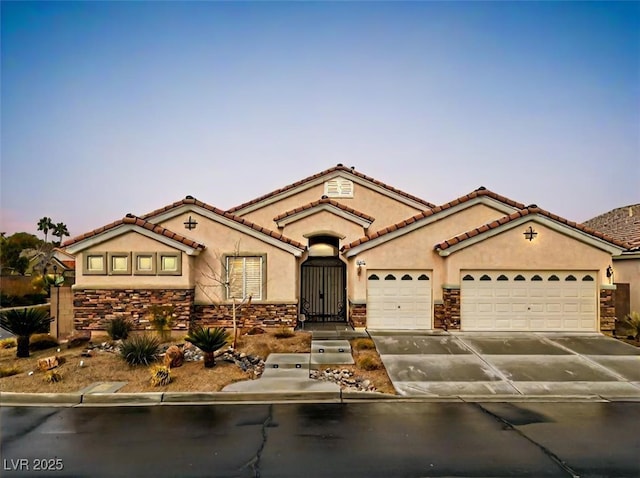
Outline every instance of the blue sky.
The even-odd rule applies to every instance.
[[[340,163],[436,204],[444,203],[481,186],[526,204],[532,203],[572,220],[582,221],[619,206],[640,202],[640,2],[509,3],[505,2],[256,2],[2,2],[1,166],[0,232],[36,231],[36,221],[45,215],[67,224],[73,237],[132,213],[143,214],[189,195],[226,209]]]

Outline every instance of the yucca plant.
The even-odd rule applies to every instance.
[[[0,326],[13,334],[17,336],[17,348],[16,357],[23,358],[29,357],[29,344],[31,335],[41,331],[49,325],[53,319],[49,315],[48,311],[43,309],[35,308],[13,309],[0,313]]]
[[[227,344],[230,337],[230,335],[224,328],[217,328],[211,329],[200,326],[196,326],[184,339],[189,342],[204,352],[204,364],[205,368],[212,368],[215,364],[215,352]]]
[[[116,317],[110,320],[109,320],[106,326],[106,330],[109,336],[113,340],[124,340],[128,338],[129,334],[133,327],[132,322],[128,319],[124,317]]]
[[[640,313],[635,311],[625,316],[622,320],[622,324],[625,329],[635,340],[640,341]]]
[[[44,376],[44,381],[51,384],[54,383],[61,382],[62,380],[62,376],[59,371],[53,370],[49,370],[51,371],[46,372]]]
[[[158,338],[146,334],[144,335],[135,335],[122,342],[120,349],[120,356],[130,365],[149,365],[157,359],[160,345]]]

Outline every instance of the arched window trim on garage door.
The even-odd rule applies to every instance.
[[[535,275],[530,279],[533,281],[541,281],[543,280],[541,276],[537,274]]]
[[[565,281],[575,281],[577,280],[576,277],[571,274],[569,275],[565,278]]]
[[[464,276],[462,280],[465,281],[471,281],[475,280],[474,277],[469,274],[468,274]]]
[[[502,273],[499,277],[498,275],[497,281],[507,281],[509,280],[507,276],[503,274]]]
[[[401,280],[405,281],[406,280],[413,280],[412,276],[408,274],[404,274],[401,278]]]
[[[516,281],[526,281],[525,277],[520,274],[519,274],[513,279]]]
[[[582,279],[582,281],[594,281],[594,278],[590,275],[585,275]]]
[[[370,275],[368,279],[371,280],[379,280],[379,277],[375,274],[371,274],[373,275]]]
[[[430,280],[428,276],[425,274],[421,274],[418,278],[417,280],[421,281],[422,280]]]
[[[558,276],[554,274],[552,275],[548,278],[548,281],[558,281],[560,280]]]
[[[479,280],[482,281],[490,281],[492,280],[491,277],[486,274],[483,274],[480,278]]]
[[[385,280],[396,280],[396,277],[392,274],[387,274],[384,279]]]

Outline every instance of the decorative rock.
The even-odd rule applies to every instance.
[[[169,367],[173,368],[182,366],[184,359],[184,354],[177,345],[172,345],[166,350],[164,358],[164,364]]]
[[[41,359],[38,360],[38,369],[42,371],[47,371],[52,369],[58,367],[59,363],[58,362],[58,358],[55,356],[50,356],[52,357],[48,357]]]
[[[310,378],[313,379],[333,382],[338,384],[341,388],[358,391],[370,391],[375,392],[376,390],[369,380],[363,379],[354,375],[354,372],[346,369],[332,369],[328,368],[323,370],[310,370]]]
[[[70,348],[81,346],[90,342],[91,338],[91,331],[87,330],[81,330],[75,332],[71,335],[69,337],[67,341],[67,347]]]

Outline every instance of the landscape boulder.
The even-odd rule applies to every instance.
[[[173,368],[182,366],[184,359],[184,354],[182,350],[176,345],[172,345],[166,350],[164,358],[164,365]]]

